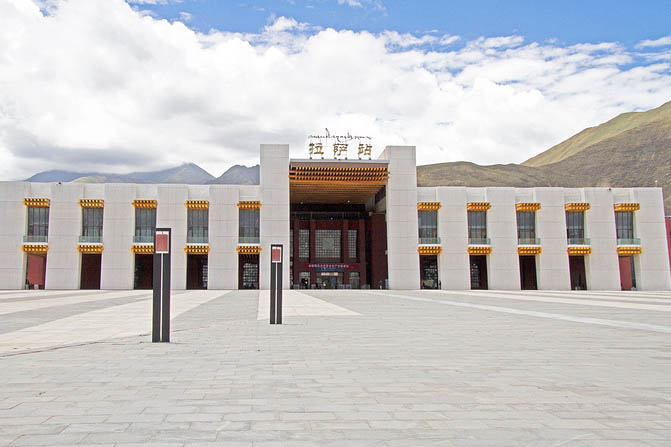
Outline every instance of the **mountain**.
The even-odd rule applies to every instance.
[[[135,172],[127,174],[117,174],[73,172],[57,170],[46,171],[33,175],[25,181],[38,182],[67,182],[104,183],[159,183],[166,184],[170,183],[177,184],[204,184],[213,179],[213,176],[195,164],[191,163],[185,163],[176,167],[157,171]]]
[[[645,187],[658,186],[664,189],[666,215],[671,214],[671,101],[662,106],[647,112],[626,113],[598,126],[586,129],[578,134],[519,165],[515,164],[482,166],[464,162],[442,163],[417,167],[418,186],[512,186],[523,187],[546,186],[583,187],[597,186],[630,187],[636,186]]]
[[[671,120],[671,101],[659,107],[645,112],[636,112],[624,113],[598,126],[585,129],[572,137],[535,156],[524,162],[522,164],[526,166],[537,167],[554,163],[561,161],[595,144],[646,124],[658,121],[666,121]]]
[[[234,165],[225,172],[220,177],[206,182],[209,184],[233,184],[254,185],[258,185],[260,182],[260,166],[257,165],[250,167],[239,165]]]

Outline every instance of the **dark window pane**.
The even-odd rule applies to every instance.
[[[469,239],[487,239],[486,222],[486,211],[468,211],[468,235]]]
[[[438,238],[437,227],[437,211],[418,211],[418,216],[419,238]]]

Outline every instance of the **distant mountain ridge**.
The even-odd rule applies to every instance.
[[[521,187],[550,186],[577,187],[603,186],[622,187],[645,187],[658,186],[663,188],[667,215],[671,215],[671,101],[657,108],[644,112],[624,113],[600,125],[586,129],[521,164],[502,164],[485,166],[463,161],[417,166],[417,186],[498,186]],[[41,172],[26,180],[34,182],[92,182],[207,184],[235,184],[252,185],[260,183],[260,165],[250,166],[234,165],[217,178],[193,163],[186,163],[177,167],[159,171],[141,172],[126,174],[80,173],[57,170]]]
[[[598,126],[587,129],[519,165],[515,164],[483,166],[464,162],[441,163],[417,167],[418,186],[510,186],[523,187],[546,186],[569,187],[659,187],[663,189],[666,214],[671,214],[671,101],[657,108],[646,112],[625,113]]]

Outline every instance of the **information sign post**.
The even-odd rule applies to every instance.
[[[270,324],[282,324],[282,279],[283,257],[283,245],[279,244],[271,244],[271,261],[270,300]]]
[[[152,337],[152,342],[170,342],[170,286],[171,280],[170,276],[171,268],[171,228],[157,228],[155,233],[154,244],[153,275],[153,296]]]

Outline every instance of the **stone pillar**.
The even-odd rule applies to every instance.
[[[416,150],[414,146],[387,146],[380,158],[389,160],[389,168],[390,176],[386,190],[387,253],[389,288],[394,289],[408,289],[415,290],[420,288],[420,277],[419,264],[417,259],[418,233],[417,206]]]
[[[260,243],[262,251],[259,257],[260,283],[260,289],[268,289],[270,284],[270,245],[277,243],[282,244],[284,248],[283,288],[289,288],[289,257],[287,252],[289,245],[289,221],[290,217],[289,198],[289,144],[261,144],[260,149],[260,180],[261,200],[260,223]]]

